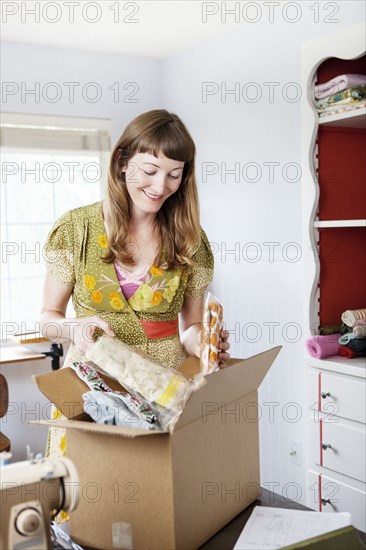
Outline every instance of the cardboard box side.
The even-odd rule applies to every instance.
[[[214,373],[206,377],[206,384],[191,395],[175,427],[176,431],[196,420],[209,411],[218,409],[224,404],[233,403],[244,396],[258,389],[269,369],[283,346],[278,346],[244,360],[242,359],[231,359],[229,366]]]
[[[71,537],[80,545],[104,550],[108,548],[133,548],[137,550],[158,550],[174,548],[174,525],[171,451],[170,437],[128,439],[101,434],[66,430],[68,455],[74,462],[79,473],[81,497],[78,507],[71,515]]]
[[[45,425],[50,427],[65,428],[71,430],[101,434],[131,438],[149,436],[154,435],[152,436],[169,437],[169,432],[138,429],[112,425],[98,424],[88,418],[80,417],[80,419],[64,420],[50,421],[52,420],[43,420],[29,421],[30,424],[34,424]]]
[[[174,489],[175,536],[177,549],[197,548],[217,532],[258,497],[260,488],[258,419],[253,422],[253,404],[257,405],[257,390],[238,400],[233,407],[225,411],[221,409],[201,422],[195,422],[173,433],[172,438]],[[250,408],[250,421],[247,413]]]

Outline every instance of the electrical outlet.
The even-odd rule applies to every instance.
[[[290,449],[289,454],[291,458],[291,462],[292,464],[301,465],[302,458],[302,454],[301,443],[297,441],[291,441],[290,444]]]

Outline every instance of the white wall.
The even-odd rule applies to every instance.
[[[240,21],[235,32],[190,49],[164,62],[164,107],[180,114],[197,143],[197,173],[200,197],[202,223],[215,250],[215,275],[213,291],[223,301],[227,329],[231,330],[231,354],[235,357],[247,357],[281,344],[283,348],[261,387],[259,401],[262,415],[260,424],[261,468],[261,484],[305,504],[306,492],[306,420],[308,412],[305,400],[305,378],[303,332],[302,258],[311,251],[301,249],[301,173],[295,169],[301,164],[300,89],[300,55],[301,43],[316,36],[332,32],[364,19],[365,10],[363,2],[336,2],[340,10],[334,15],[319,2],[319,23],[314,21],[315,13],[309,10],[310,2],[294,2],[302,7],[302,16],[297,23],[288,23],[285,18],[276,16],[270,24],[263,8],[261,20],[253,24]],[[301,442],[301,465],[293,464],[289,455],[291,441]],[[241,172],[237,182],[233,174],[225,176],[220,163],[232,170],[238,162]],[[215,83],[211,89],[218,92],[202,100],[202,87],[205,82]],[[220,95],[221,91],[236,89],[239,85],[240,97]],[[267,163],[277,162],[272,182]],[[287,88],[287,99],[294,99],[299,90],[298,101],[285,100],[287,83],[297,83]],[[215,174],[204,177],[208,162]],[[283,177],[282,171],[287,163],[294,163],[287,173]],[[276,83],[273,88],[273,99],[269,95],[269,83]],[[325,18],[338,19],[339,23],[325,22]],[[287,18],[295,18],[294,11],[288,11]],[[259,93],[257,102],[251,102],[255,92]],[[237,254],[229,254],[227,250],[235,250]],[[250,82],[256,86],[245,87]]]
[[[16,87],[13,95],[3,93],[2,102],[2,111],[9,112],[52,114],[67,116],[110,118],[113,123],[112,143],[115,143],[129,121],[140,113],[150,109],[162,107],[161,78],[162,62],[156,59],[118,55],[64,48],[50,47],[10,42],[2,42],[2,71],[3,91],[5,83],[15,83]],[[40,92],[38,96],[28,94],[23,97],[21,91],[36,89],[38,82]],[[71,85],[64,83],[77,83],[74,88],[74,99],[70,91]],[[58,98],[57,92],[61,98],[54,102],[52,98]],[[119,94],[116,93],[117,87],[116,82],[119,86]],[[56,82],[56,86],[49,85]]]
[[[254,24],[240,21],[236,31],[195,47],[164,61],[34,46],[4,43],[3,81],[26,82],[28,86],[33,82],[99,82],[103,91],[102,101],[91,104],[80,98],[74,104],[64,100],[57,103],[27,101],[23,104],[18,94],[2,106],[7,111],[110,117],[113,121],[113,142],[120,135],[125,124],[136,115],[151,108],[164,107],[179,114],[192,134],[197,146],[197,175],[201,203],[202,223],[215,250],[216,269],[213,290],[223,302],[227,327],[231,332],[231,355],[245,358],[276,345],[282,345],[283,349],[261,388],[261,465],[262,483],[274,484],[276,492],[284,492],[290,482],[288,496],[305,502],[305,422],[306,418],[304,356],[301,330],[303,321],[302,276],[301,256],[310,252],[301,250],[301,181],[296,170],[300,165],[300,101],[287,101],[281,93],[289,83],[300,83],[300,47],[302,42],[315,36],[328,33],[364,18],[364,2],[343,1],[332,3],[340,8],[335,16],[320,3],[292,3],[302,6],[302,15],[297,23],[289,23],[280,15],[270,24],[264,10],[261,20]],[[140,88],[138,103],[114,103],[109,86],[116,82],[137,82]],[[220,87],[234,88],[236,81],[245,94],[236,103],[230,94],[221,100],[219,92],[202,101],[202,82],[215,82]],[[302,444],[302,466],[290,464],[289,449],[291,439]],[[231,174],[224,183],[221,162],[230,170],[237,162],[247,173],[236,182]],[[274,181],[269,180],[269,167],[263,163],[280,163],[274,169]],[[217,172],[203,180],[204,163]],[[257,89],[263,96],[256,102],[245,101]],[[308,7],[319,4],[319,22],[314,22],[315,13]],[[287,163],[294,163],[285,179],[281,173]],[[273,102],[269,98],[269,82],[275,83]],[[339,19],[339,23],[324,22],[325,17]],[[19,374],[19,383],[29,372],[24,369]],[[288,94],[291,98],[297,88],[288,86]],[[254,182],[255,169],[260,169],[258,181]],[[244,86],[249,82],[257,83],[245,91]],[[236,247],[237,255],[227,253]],[[187,48],[189,44],[189,29],[187,29]],[[274,409],[273,423],[269,412]],[[288,19],[295,15],[288,11]]]

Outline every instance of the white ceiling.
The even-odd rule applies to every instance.
[[[6,2],[9,10],[18,9],[17,13],[9,14],[6,19],[2,17],[2,40],[68,48],[74,48],[118,54],[164,58],[171,56],[192,46],[218,36],[238,27],[234,17],[228,17],[227,21],[223,24],[219,13],[207,17],[207,22],[203,23],[203,5],[202,1],[139,1],[133,2],[100,0],[96,3],[85,0],[80,0],[73,2]],[[35,22],[35,17],[24,10],[34,9],[35,4],[39,4],[39,22]],[[70,22],[72,11],[68,4],[74,4],[74,21]],[[219,9],[220,2],[211,2],[212,9]],[[87,20],[100,19],[93,23]],[[115,15],[119,22],[114,22]],[[115,13],[118,5],[119,13]],[[60,19],[52,23],[52,19]],[[137,22],[127,22],[133,19]],[[43,12],[48,3],[49,7]]]

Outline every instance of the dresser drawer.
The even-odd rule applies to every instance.
[[[330,513],[345,512],[351,513],[352,523],[358,530],[366,531],[366,495],[365,491],[360,490],[333,478],[314,471],[309,470],[309,489],[308,500],[307,502],[308,506],[318,511]]]
[[[324,467],[341,473],[345,475],[359,480],[365,482],[366,480],[365,452],[366,440],[364,427],[356,428],[345,425],[336,418],[332,418],[333,422],[326,422],[320,419],[317,423],[311,420],[311,444],[313,460],[314,463]]]
[[[326,372],[311,372],[310,375],[311,392],[313,403],[318,403],[318,409],[324,413],[334,415],[363,423],[366,423],[366,406],[365,402],[366,388],[366,381],[360,378],[349,378]]]

